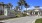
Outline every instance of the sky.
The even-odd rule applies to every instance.
[[[25,0],[28,5],[29,3],[30,7],[27,9],[33,9],[35,5],[36,6],[41,6],[42,9],[42,0]],[[19,5],[16,3],[20,0],[0,0],[0,2],[4,2],[6,4],[10,3],[14,6],[12,7],[15,8],[15,6]],[[24,10],[25,10],[24,6],[23,9]]]

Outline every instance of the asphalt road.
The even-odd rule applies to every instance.
[[[2,20],[3,22],[8,23],[32,23],[35,19],[39,18],[36,16],[25,16],[27,17],[15,18],[7,20]]]

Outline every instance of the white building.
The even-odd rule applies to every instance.
[[[35,16],[35,15],[42,16],[42,8],[41,10],[39,6],[35,6],[33,10],[28,10],[30,11],[29,14]]]
[[[12,8],[12,5],[10,3],[6,4],[5,4],[2,2],[0,2],[0,15],[4,15],[7,16],[11,13],[9,12],[10,8]]]

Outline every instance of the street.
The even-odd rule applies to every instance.
[[[7,20],[1,20],[4,21],[6,23],[32,23],[35,19],[39,18],[36,16],[25,16],[27,17],[15,18]]]

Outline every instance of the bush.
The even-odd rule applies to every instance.
[[[23,16],[30,16],[25,13],[23,13]]]
[[[20,14],[16,14],[16,17],[20,17]]]
[[[23,16],[27,16],[28,15],[24,13]]]

